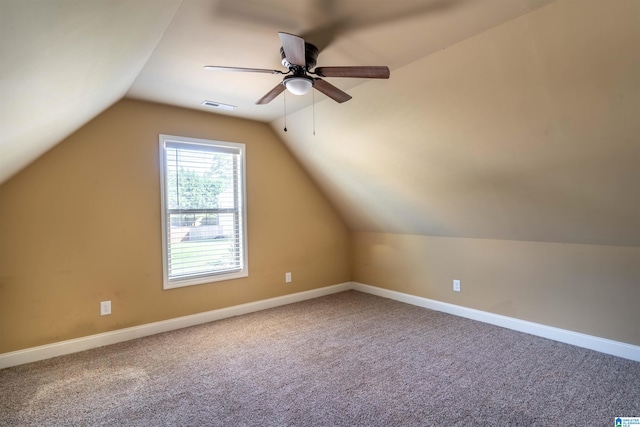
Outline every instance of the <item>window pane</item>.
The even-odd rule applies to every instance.
[[[189,150],[167,149],[167,193],[169,209],[202,209],[219,208],[222,203],[226,207],[235,207],[234,192],[234,165],[237,161],[238,156],[230,154],[199,152]]]
[[[195,213],[171,214],[169,232],[170,237],[169,254],[169,277],[175,277],[213,272],[235,271],[241,268],[242,262],[240,255],[239,227],[236,214],[225,213],[221,214]]]

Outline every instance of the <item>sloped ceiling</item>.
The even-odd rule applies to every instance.
[[[282,119],[271,124],[334,201],[352,229],[398,233],[519,240],[640,246],[640,2],[619,0],[606,2],[594,1],[558,1],[393,71],[389,82],[373,82],[351,89],[354,99],[340,107],[325,102],[315,106],[316,136],[313,132],[313,109],[307,108],[289,116],[285,134]]]
[[[234,112],[214,112],[269,122],[326,193],[352,229],[400,233],[640,246],[640,194],[635,187],[640,180],[639,98],[640,4],[635,0],[511,0],[303,0],[193,0],[171,1],[106,0],[82,1],[58,0],[0,0],[0,80],[0,183],[124,96],[204,110],[200,103],[206,99],[238,106]],[[264,107],[253,103],[280,81],[278,75],[208,72],[203,65],[218,65],[280,69],[278,30],[302,35],[320,46],[333,37],[320,54],[318,65],[389,65],[391,80],[330,79],[355,98],[339,105],[321,95],[287,96],[287,132],[283,132],[283,95]]]
[[[0,184],[118,100],[125,96],[197,109],[206,109],[199,104],[206,99],[236,105],[240,108],[229,114],[269,122],[283,115],[281,99],[267,106],[256,106],[254,102],[280,81],[277,76],[258,74],[211,73],[202,69],[206,64],[281,69],[278,30],[310,35],[309,41],[321,42],[329,32],[337,37],[321,54],[321,65],[388,65],[393,69],[540,6],[550,0],[405,0],[394,2],[379,0],[147,0],[0,0]],[[289,112],[311,105],[311,97],[289,96]],[[346,90],[362,80],[340,83]],[[413,35],[421,27],[423,31],[418,38]]]
[[[0,0],[0,184],[118,100],[123,97],[148,59],[180,4],[176,1],[151,2],[124,0],[26,0]]]
[[[283,79],[279,75],[204,71],[203,65],[215,65],[284,70],[281,63],[279,31],[303,35],[307,41],[323,47],[318,59],[318,66],[341,65],[387,65],[393,70],[548,3],[550,0],[414,0],[389,1],[385,0],[235,0],[198,1],[185,0],[151,57],[128,92],[126,96],[198,109],[204,99],[235,105],[239,108],[232,113],[223,113],[268,122],[283,116],[283,95],[268,105],[255,105],[256,101]],[[312,96],[288,96],[287,111],[293,112],[312,104]],[[340,79],[337,83],[344,90],[365,82],[360,79]],[[316,101],[321,102],[327,98],[315,91]]]

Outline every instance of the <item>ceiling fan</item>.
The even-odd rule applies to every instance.
[[[256,102],[259,106],[270,102],[286,89],[292,94],[301,95],[308,93],[313,87],[337,102],[341,103],[352,99],[350,95],[319,77],[338,77],[388,79],[390,75],[389,67],[383,66],[347,66],[315,67],[319,51],[315,45],[305,42],[302,37],[288,33],[280,32],[279,37],[282,44],[280,51],[283,66],[287,68],[288,72],[266,69],[218,66],[205,66],[205,70],[267,73],[272,74],[281,74],[285,75],[282,81]]]

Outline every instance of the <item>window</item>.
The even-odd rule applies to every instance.
[[[214,141],[164,135],[160,135],[163,267],[163,285],[165,289],[248,276],[247,261],[245,195],[245,144]]]

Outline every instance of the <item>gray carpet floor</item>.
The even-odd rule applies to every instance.
[[[316,299],[21,366],[0,370],[0,425],[43,426],[403,426],[438,425],[519,426],[613,426],[616,416],[640,416],[640,363],[354,291],[349,291]]]

